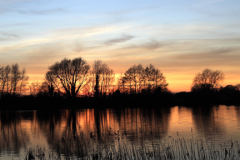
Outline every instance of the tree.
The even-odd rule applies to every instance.
[[[114,80],[114,74],[113,70],[108,67],[108,65],[99,60],[98,60],[93,63],[92,77],[92,88],[94,87],[94,89],[92,89],[95,93],[95,96],[100,93],[101,95],[106,94],[110,91],[110,86],[113,84]]]
[[[46,95],[52,97],[54,96],[55,90],[55,89],[52,83],[47,81],[46,79],[45,81],[43,81],[38,89],[38,93],[36,94],[41,95]]]
[[[12,64],[11,73],[11,92],[16,93],[17,88],[19,81],[20,83],[21,77],[21,72],[19,71],[19,67],[17,63],[13,65]]]
[[[191,90],[193,91],[210,90],[214,90],[218,88],[221,81],[223,81],[225,77],[223,73],[224,72],[218,71],[220,70],[215,70],[215,71],[208,69],[204,69],[202,73],[198,73],[195,77],[193,81],[192,87]]]
[[[30,94],[35,96],[39,91],[40,89],[40,82],[32,82],[29,86]]]
[[[166,83],[166,79],[162,72],[161,71],[153,66],[151,63],[150,65],[145,68],[145,70],[144,75],[145,73],[144,80],[144,86],[146,81],[148,82],[148,89],[154,89],[158,88],[165,91],[167,90],[168,83]]]
[[[20,76],[20,82],[19,91],[20,95],[21,93],[26,91],[26,87],[28,82],[27,82],[29,77],[26,75],[26,71],[24,67],[23,69]]]
[[[140,87],[140,83],[142,78],[143,71],[144,71],[142,66],[140,63],[139,65],[135,65],[131,67],[125,72],[124,77],[125,78],[121,79],[125,81],[125,83],[129,84],[130,88],[130,91],[132,91],[132,84],[134,84],[135,88],[135,93],[137,93],[137,89],[141,88]]]
[[[17,63],[13,65],[12,66],[11,68],[8,64],[6,67],[1,67],[0,72],[0,91],[3,93],[21,93],[25,91],[26,89],[27,82],[28,80],[28,76],[26,75],[26,71],[24,67],[22,71],[19,70],[19,67]]]
[[[46,79],[47,79],[49,83],[53,84],[54,88],[57,88],[57,91],[62,94],[68,97],[76,97],[80,90],[89,82],[88,79],[89,79],[88,74],[90,67],[86,62],[86,61],[81,58],[76,58],[72,60],[66,59],[65,57],[59,64],[58,62],[53,65],[49,67],[49,71],[46,74]]]
[[[7,89],[6,87],[6,92],[9,93],[9,89],[10,79],[11,78],[10,75],[11,69],[9,65],[5,67],[5,81],[6,85]]]
[[[5,75],[4,77],[5,73],[5,69],[6,68],[2,67],[0,69],[0,88],[1,86],[0,90],[3,94],[4,91],[5,83]]]
[[[130,91],[132,91],[132,84],[134,84],[135,88],[135,93],[140,92],[141,89],[146,89],[147,87],[149,91],[152,89],[157,88],[161,88],[161,90],[167,90],[168,83],[167,85],[166,80],[166,79],[160,71],[160,70],[156,68],[151,64],[144,69],[142,65],[140,63],[139,65],[135,65],[129,68],[119,80],[119,82],[118,83],[124,87],[122,87],[124,90],[125,86],[129,86],[130,87]]]
[[[239,92],[240,90],[240,84],[237,84],[236,87]]]

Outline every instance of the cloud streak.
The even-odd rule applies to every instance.
[[[20,38],[20,36],[15,34],[4,33],[0,33],[0,41],[4,41],[18,39]]]
[[[108,40],[103,44],[108,45],[113,45],[117,43],[122,43],[130,40],[134,38],[136,36],[128,35],[123,35],[120,37]]]
[[[25,11],[21,10],[23,11],[18,11],[18,13],[27,15],[31,14],[42,15],[56,13],[66,11],[62,8],[58,8],[54,9],[42,10],[31,10]]]
[[[227,54],[235,51],[237,51],[240,49],[238,48],[220,48],[222,49],[217,49],[206,51],[208,52],[201,53],[197,53],[183,54],[174,56],[173,58],[177,59],[188,60],[197,59],[195,60],[200,59],[208,59],[213,58],[211,59],[225,57],[229,57],[231,56]]]
[[[14,38],[19,38],[21,36],[14,34],[4,33],[0,33],[0,35],[1,35]]]
[[[151,50],[155,50],[160,48],[166,45],[166,44],[160,42],[156,40],[152,40],[146,43],[135,45],[131,45],[124,48],[122,49],[138,49],[136,48],[140,49]]]

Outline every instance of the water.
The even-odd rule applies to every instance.
[[[240,142],[240,108],[236,106],[227,106],[222,105],[210,107],[207,109],[181,107],[176,107],[156,109],[143,109],[139,108],[133,109],[128,108],[115,110],[113,109],[92,109],[45,111],[27,111],[5,112],[0,112],[0,160],[17,159],[23,159],[31,148],[35,152],[42,153],[49,159],[53,159],[57,157],[63,157],[67,155],[82,157],[86,156],[90,153],[96,152],[100,149],[105,149],[112,145],[117,149],[120,145],[128,147],[131,146],[138,148],[142,146],[150,146],[161,141],[168,140],[170,136],[176,139],[183,137],[188,141],[191,138],[214,142],[216,145],[227,143],[229,139]],[[85,146],[80,148],[77,146]]]

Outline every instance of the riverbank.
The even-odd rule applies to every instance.
[[[5,94],[1,95],[0,102],[0,110],[37,110],[60,109],[69,109],[73,108],[77,109],[86,108],[131,108],[135,107],[140,108],[149,108],[147,107],[158,108],[176,106],[186,106],[193,107],[215,105],[240,105],[240,91],[222,92],[224,91],[198,92],[182,92],[174,94],[170,92],[141,93],[137,94],[121,93],[117,91],[112,94],[95,97],[89,97],[87,96],[83,97],[67,98],[62,96],[58,96],[36,95],[38,96],[28,95],[23,96],[16,94],[15,95],[9,94]]]

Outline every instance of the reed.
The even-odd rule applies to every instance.
[[[88,136],[81,133],[78,135],[73,136],[69,134],[62,137],[58,144],[58,151],[56,151],[52,154],[46,155],[46,149],[39,147],[32,151],[31,147],[25,157],[25,160],[29,160],[34,157],[37,160],[71,160],[75,159],[78,160],[82,159],[91,160],[177,160],[227,160],[227,159],[231,160],[240,159],[240,150],[238,142],[230,140],[222,144],[216,144],[212,139],[204,140],[201,139],[197,140],[192,137],[186,140],[185,138],[179,136],[176,138],[169,137],[165,139],[156,138],[156,136],[152,134],[152,138],[145,143],[143,143],[147,141],[143,135],[140,141],[130,141],[126,138],[130,135],[124,134],[120,134],[119,133],[105,135],[101,135],[101,138],[100,138],[92,133]]]

